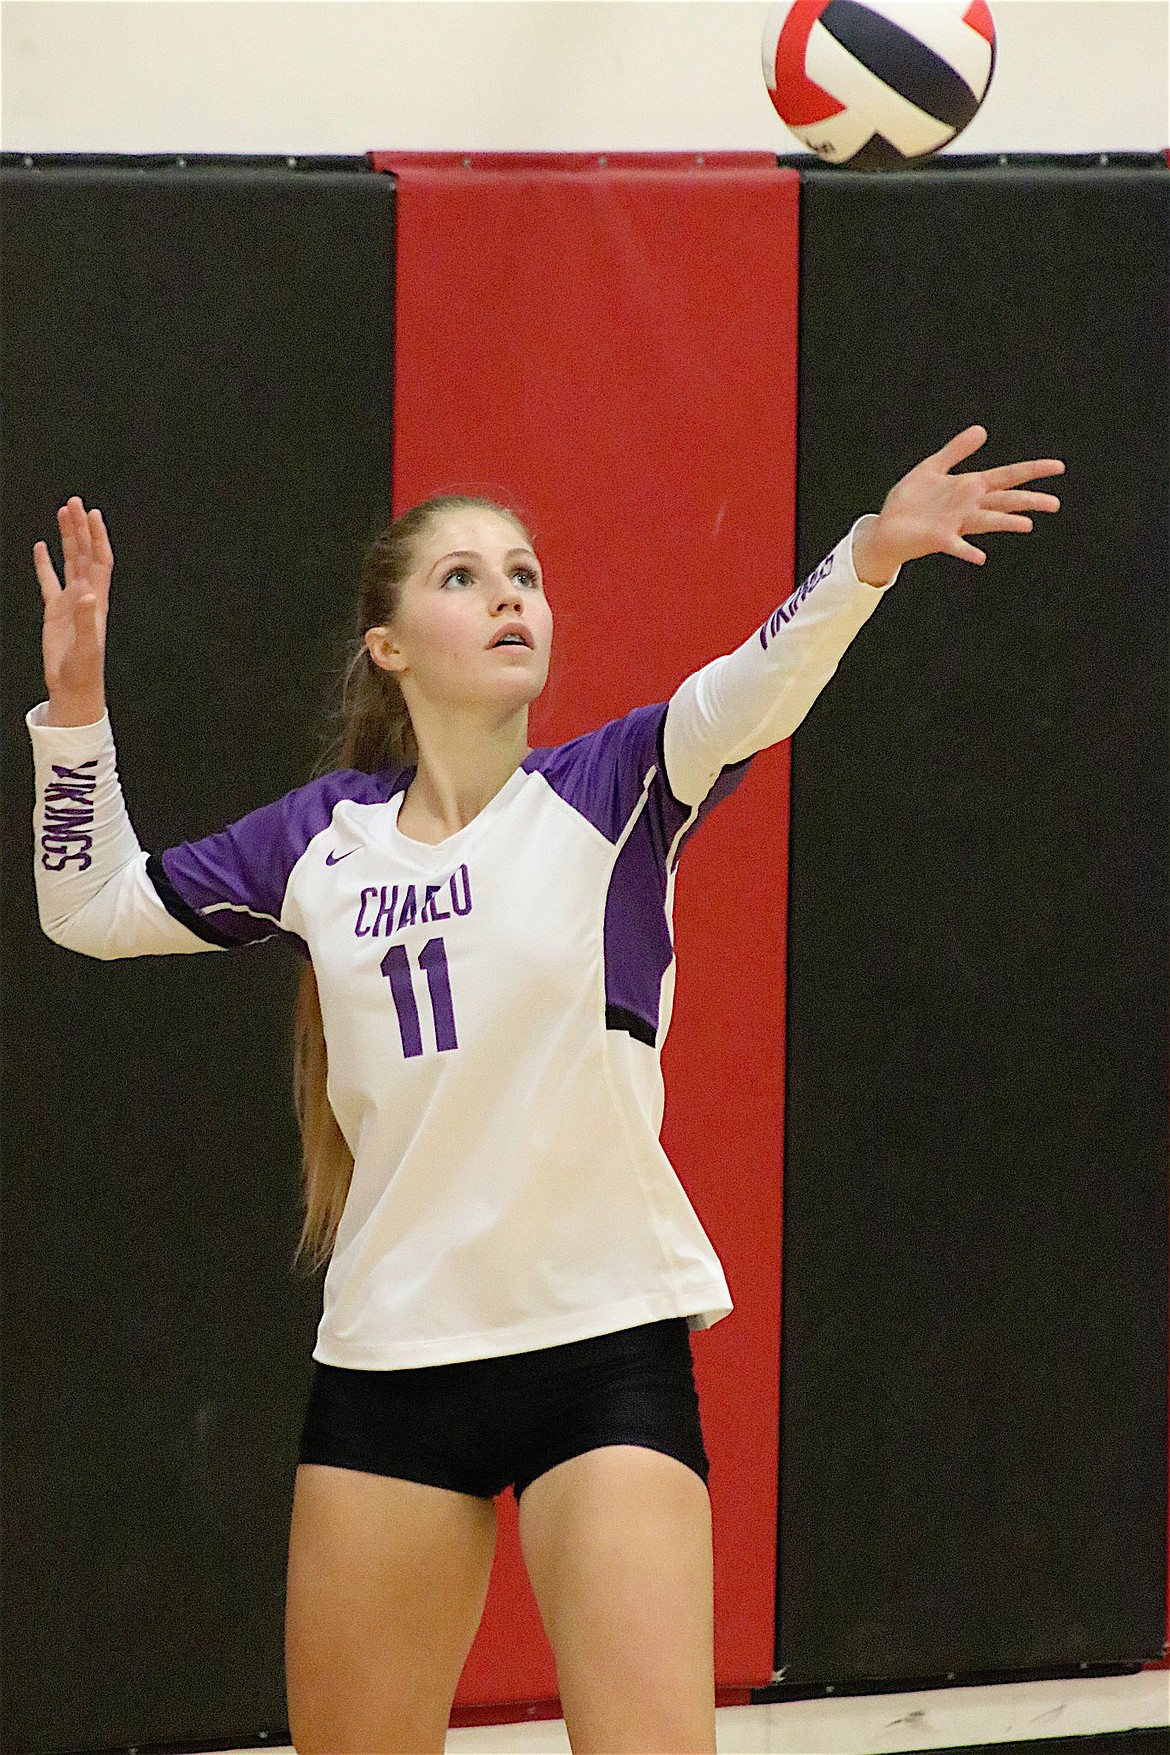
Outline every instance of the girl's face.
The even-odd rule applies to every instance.
[[[520,531],[508,519],[484,509],[471,507],[441,513],[417,544],[415,568],[402,584],[398,616],[385,628],[368,630],[365,640],[375,661],[398,674],[409,706],[416,695],[440,705],[498,710],[501,721],[538,696],[547,680],[553,625],[539,562]],[[508,624],[519,624],[530,643],[491,645]]]

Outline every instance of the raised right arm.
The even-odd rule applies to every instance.
[[[25,714],[34,756],[34,877],[41,928],[55,944],[105,961],[129,956],[206,951],[229,948],[199,936],[168,912],[146,870],[150,856],[140,845],[126,808],[117,771],[115,747],[108,712],[93,724],[54,725],[48,720],[53,701],[40,703]]]
[[[41,927],[52,942],[100,959],[225,948],[197,935],[167,911],[146,872],[149,857],[138,843],[121,792],[104,690],[104,654],[114,556],[100,509],[88,510],[76,494],[56,511],[64,561],[65,584],[60,583],[44,540],[34,544],[33,558],[44,607],[42,647],[47,698],[25,714],[34,754],[34,876]]]
[[[141,955],[223,950],[263,941],[281,931],[286,879],[300,849],[301,820],[279,800],[219,832],[155,855],[142,850],[129,819],[119,781],[104,686],[105,637],[114,558],[100,510],[87,510],[75,495],[57,513],[64,557],[65,585],[61,585],[44,541],[34,544],[33,557],[44,604],[43,657],[48,698],[25,714],[35,760],[34,874],[41,927],[53,943],[104,960]]]

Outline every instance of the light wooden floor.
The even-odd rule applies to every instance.
[[[829,1698],[755,1706],[720,1708],[717,1712],[718,1755],[880,1755],[994,1742],[1008,1744],[1149,1727],[1170,1727],[1170,1671],[1153,1671],[1125,1677],[1029,1682],[988,1687],[957,1687],[927,1692]],[[447,1755],[571,1755],[564,1719],[452,1729],[446,1741]],[[296,1755],[290,1747],[226,1751],[223,1755]]]

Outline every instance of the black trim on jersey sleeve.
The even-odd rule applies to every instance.
[[[145,870],[167,911],[176,919],[204,941],[223,948],[239,949],[250,943],[259,943],[265,940],[241,941],[222,932],[203,917],[184,900],[168,878],[160,855],[151,852],[148,857]],[[277,936],[269,933],[266,937]]]
[[[656,1031],[652,1026],[635,1013],[615,1004],[607,1003],[606,1010],[606,1030],[624,1030],[632,1036],[654,1048],[656,1041]]]
[[[665,724],[670,702],[667,702],[659,720],[656,733],[656,752],[659,771],[668,796],[673,803],[684,815],[688,815],[692,807],[677,798],[671,786],[666,764],[664,742]]]

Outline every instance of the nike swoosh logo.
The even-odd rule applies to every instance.
[[[331,850],[327,855],[326,864],[331,866],[350,856],[350,854],[358,850],[352,849],[347,853],[335,856]]]

